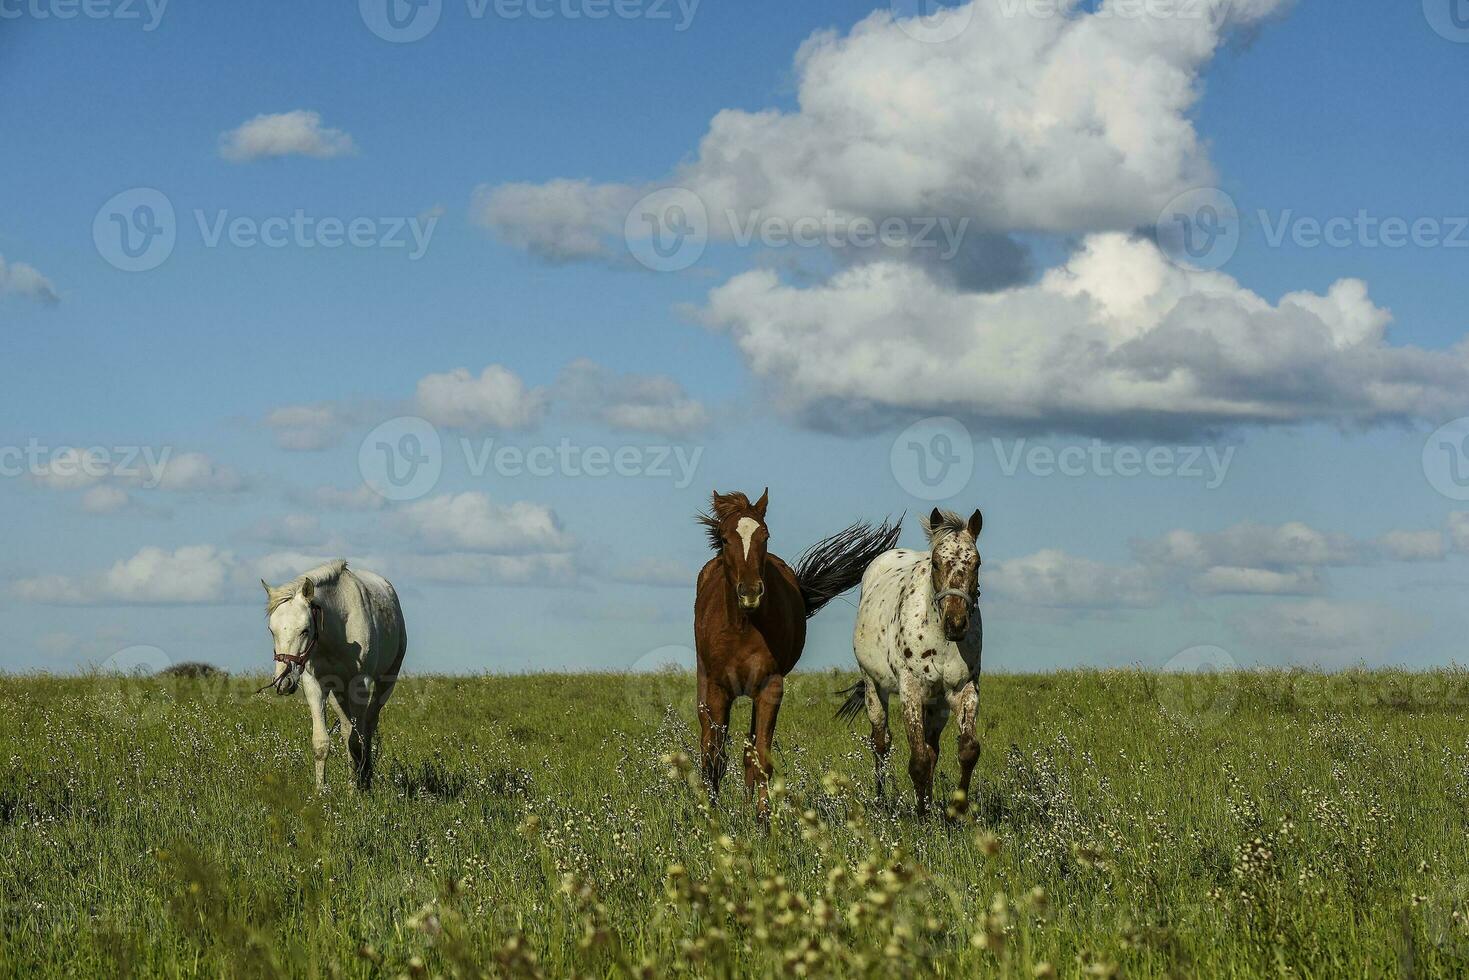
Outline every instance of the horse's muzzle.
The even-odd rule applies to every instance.
[[[759,608],[763,599],[764,589],[763,583],[758,583],[754,589],[747,589],[743,586],[737,587],[737,596],[741,609],[753,610]]]
[[[277,695],[289,695],[295,692],[299,685],[301,672],[294,668],[290,668],[280,674],[273,685]]]

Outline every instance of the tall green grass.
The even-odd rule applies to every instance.
[[[376,790],[364,797],[348,790],[341,744],[334,744],[326,797],[313,793],[305,708],[299,698],[249,697],[258,680],[0,678],[0,973],[16,976],[749,976],[1408,976],[1463,975],[1469,947],[1469,677],[1462,673],[1233,674],[1186,678],[1132,671],[985,677],[981,690],[979,793],[924,822],[912,817],[903,735],[895,730],[893,801],[874,800],[865,722],[849,731],[831,717],[840,674],[797,674],[789,684],[778,730],[776,815],[768,830],[756,823],[735,771],[717,808],[708,809],[688,766],[697,744],[691,677],[598,675],[405,679],[384,714]],[[946,796],[955,778],[952,733],[946,736],[938,790]],[[747,706],[735,717],[736,745],[748,722]]]

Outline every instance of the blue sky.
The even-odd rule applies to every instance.
[[[388,574],[404,593],[414,670],[497,671],[636,667],[667,646],[691,646],[692,579],[707,554],[692,517],[713,489],[771,490],[772,550],[789,557],[851,521],[907,512],[906,544],[921,542],[916,519],[933,505],[982,509],[987,666],[1010,670],[1174,662],[1185,651],[1215,646],[1240,665],[1461,662],[1469,527],[1463,429],[1429,435],[1469,413],[1465,132],[1451,94],[1465,78],[1469,47],[1435,6],[1145,0],[1062,9],[1038,0],[990,0],[915,22],[909,5],[632,3],[603,18],[596,0],[482,7],[444,0],[426,37],[396,44],[369,29],[375,5],[105,5],[66,20],[64,0],[0,4],[4,195],[0,229],[0,327],[10,368],[0,395],[0,464],[9,545],[0,564],[0,669],[70,671],[147,654],[261,670],[269,657],[258,588],[339,553]],[[441,445],[442,475],[409,499],[385,501],[366,438],[399,446],[406,416],[426,419]],[[590,476],[556,461],[546,477],[465,462],[485,448],[563,446],[623,453],[631,475]],[[655,191],[655,219],[692,200],[700,251],[659,260],[630,227]],[[173,248],[129,272],[115,232],[161,196],[172,210]],[[817,618],[804,666],[847,665],[852,606],[836,603]],[[1190,257],[1166,234],[1170,214],[1201,219],[1200,204],[1225,202],[1223,245]],[[938,500],[905,460],[957,433],[961,472]],[[1132,477],[1093,461],[1123,451],[1164,463]],[[1076,476],[1047,472],[1046,451],[1085,457]],[[889,222],[902,243],[862,242],[861,222]],[[101,448],[94,474],[76,473],[67,447]],[[158,480],[130,465],[134,446],[164,461]],[[778,235],[805,222],[818,240],[796,248]],[[1336,243],[1314,244],[1311,223],[1336,219]],[[359,245],[328,243],[355,219],[365,219]],[[1401,247],[1380,242],[1388,220],[1411,230]],[[249,244],[274,218],[282,245]],[[941,256],[940,228],[958,234],[958,254]],[[773,230],[739,242],[748,221]]]

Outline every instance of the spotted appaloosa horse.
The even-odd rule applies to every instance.
[[[929,551],[894,549],[876,559],[864,575],[853,644],[863,679],[849,689],[838,717],[852,718],[865,706],[872,729],[878,797],[882,796],[889,748],[888,700],[895,691],[899,696],[910,749],[909,769],[920,815],[928,810],[942,733],[951,712],[959,717],[958,748],[961,790],[967,795],[980,750],[976,728],[983,631],[978,605],[980,556],[976,545],[984,522],[978,509],[967,521],[955,513],[934,509],[925,525],[930,544]]]
[[[757,811],[762,819],[769,815],[768,782],[771,771],[770,752],[786,675],[795,667],[804,647],[807,620],[833,598],[856,585],[871,559],[894,546],[901,527],[856,524],[810,548],[793,569],[768,550],[769,532],[765,522],[769,489],[752,505],[744,493],[713,494],[710,512],[699,515],[715,554],[698,575],[694,622],[697,657],[698,710],[701,729],[701,766],[712,796],[716,796],[726,763],[729,716],[733,699],[748,695],[753,701],[750,736],[744,753],[746,791],[757,793]]]

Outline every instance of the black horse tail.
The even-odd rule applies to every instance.
[[[901,532],[901,517],[897,523],[885,522],[876,528],[864,523],[857,523],[811,547],[798,560],[795,573],[805,605],[807,618],[812,617],[832,599],[859,584],[867,568],[877,557],[895,546]]]
[[[835,692],[839,695],[845,695],[845,699],[837,711],[835,717],[843,721],[849,722],[859,714],[865,706],[867,681],[864,678],[849,688]]]

